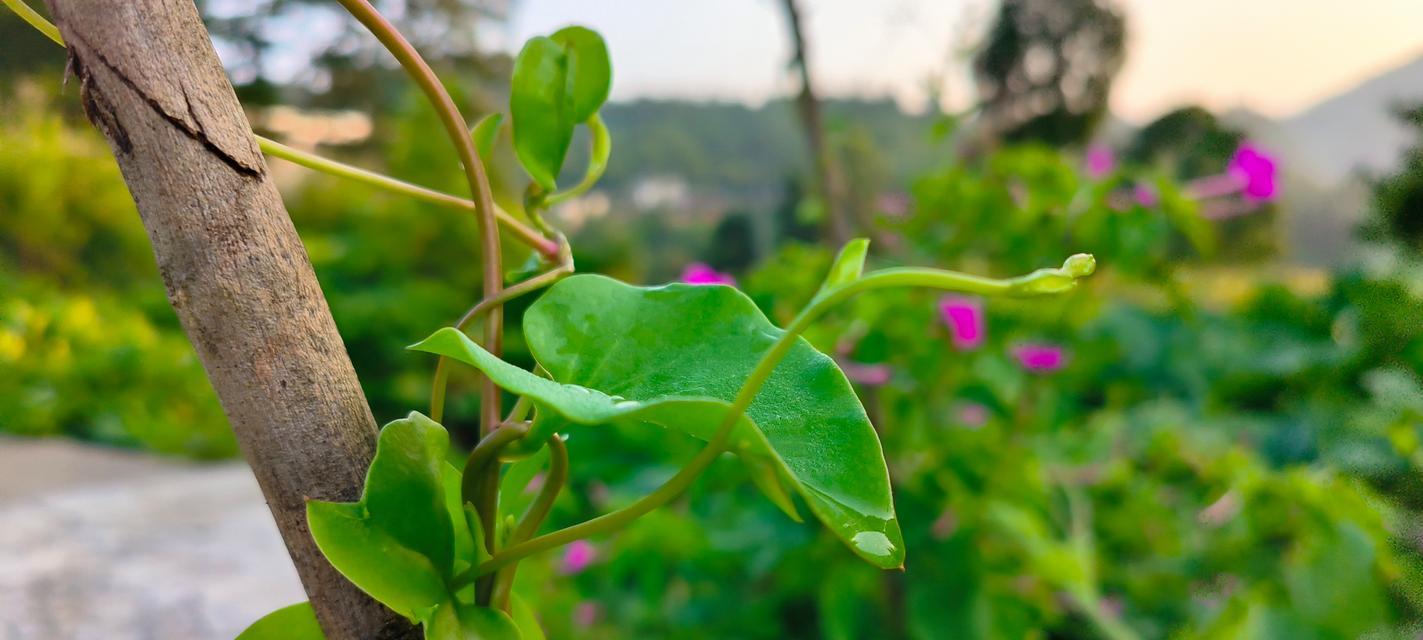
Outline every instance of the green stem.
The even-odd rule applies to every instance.
[[[591,133],[591,147],[588,168],[579,184],[567,190],[549,195],[544,202],[545,206],[552,207],[577,197],[589,191],[604,174],[611,151],[611,137],[599,114],[595,113],[585,123]]]
[[[0,0],[23,20],[57,44],[64,46],[64,42],[58,28],[21,0]]]
[[[1068,598],[1078,610],[1082,612],[1098,629],[1107,640],[1140,640],[1140,636],[1118,617],[1110,613],[1103,608],[1100,598],[1090,594],[1068,594]]]
[[[467,458],[462,479],[461,490],[463,502],[479,505],[477,499],[483,492],[483,478],[480,472],[492,466],[497,468],[499,453],[509,444],[524,437],[528,431],[528,427],[521,422],[502,426],[481,439]],[[496,518],[494,513],[477,510],[487,537],[492,537],[492,531]]]
[[[1073,288],[1077,279],[1089,275],[1095,269],[1095,262],[1090,255],[1080,254],[1071,257],[1059,269],[1042,269],[1014,279],[991,279],[949,271],[919,268],[902,268],[881,270],[822,292],[792,321],[748,376],[714,435],[703,449],[669,480],[657,489],[624,508],[554,532],[512,545],[496,553],[477,569],[480,575],[498,570],[527,556],[583,538],[608,533],[622,528],[643,515],[670,502],[682,494],[725,450],[735,426],[762,386],[802,332],[815,320],[844,300],[863,292],[884,288],[919,287],[992,296],[1030,296],[1056,293]]]
[[[548,475],[535,500],[519,521],[509,540],[509,545],[515,545],[533,537],[550,512],[557,497],[567,482],[569,464],[566,446],[561,438],[556,434],[549,438],[550,462]],[[492,602],[498,608],[508,610],[513,581],[518,567],[516,562],[498,572],[495,580]]]
[[[455,327],[462,331],[470,324],[490,309],[518,297],[551,285],[574,271],[574,266],[570,249],[566,239],[560,235],[558,239],[558,254],[559,264],[551,270],[505,289],[495,296],[481,301],[470,309],[460,318]],[[432,387],[431,395],[430,418],[436,422],[442,422],[448,379],[448,359],[441,355],[437,360]]]
[[[422,90],[436,112],[459,156],[474,202],[480,237],[483,285],[482,298],[496,301],[504,285],[501,248],[489,182],[465,121],[450,95],[432,69],[403,35],[366,0],[338,0],[341,4],[381,42]],[[481,430],[488,438],[500,428],[501,416],[500,389],[485,375],[481,389]],[[483,347],[497,358],[502,354],[503,318],[501,307],[492,302],[485,313]],[[479,514],[494,514],[493,491],[486,491],[474,505]],[[499,468],[498,463],[488,465],[479,481],[488,486],[497,484]],[[496,540],[492,534],[485,537],[486,550],[492,554],[496,551]],[[486,522],[486,533],[492,532],[492,522]],[[476,587],[476,597],[488,596]],[[467,475],[464,482],[472,482]]]
[[[293,148],[261,136],[257,136],[259,147],[268,155],[286,160],[304,167],[399,194],[412,197],[443,206],[463,210],[474,211],[477,205],[474,201],[414,184]],[[549,259],[557,259],[559,250],[559,242],[549,239],[495,205],[494,213],[498,223],[511,232],[521,242],[538,251]]]

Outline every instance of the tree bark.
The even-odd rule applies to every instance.
[[[349,501],[359,497],[378,431],[312,268],[192,0],[46,0],[69,48],[70,69],[79,82],[85,113],[108,140],[149,235],[170,302],[201,361],[264,494],[320,622],[331,639],[415,637],[412,625],[359,591],[330,566],[313,543],[305,517],[306,498]]]
[[[801,82],[801,90],[797,97],[797,106],[816,176],[816,188],[824,202],[830,239],[838,247],[851,239],[853,228],[844,176],[826,138],[819,100],[815,91],[808,62],[807,46],[797,0],[782,0],[792,42],[792,65],[798,70]]]

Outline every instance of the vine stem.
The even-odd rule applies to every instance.
[[[491,308],[523,295],[551,285],[575,271],[570,248],[566,238],[560,235],[557,242],[559,248],[557,254],[559,263],[555,268],[505,289],[495,296],[482,300],[466,312],[454,326],[462,331]],[[441,355],[437,360],[432,384],[430,414],[432,420],[442,423],[448,379],[448,359]]]
[[[478,210],[476,202],[343,163],[312,153],[299,150],[254,133],[260,149],[268,155],[286,160],[307,168],[448,207],[473,211]],[[557,259],[559,245],[496,206],[492,208],[498,222],[506,227],[522,242],[550,259]],[[0,0],[6,6],[27,23],[60,46],[66,45],[57,27],[35,11],[22,0]]]
[[[509,539],[509,544],[513,545],[531,539],[552,509],[554,502],[565,485],[569,472],[569,463],[567,449],[561,437],[555,434],[547,440],[550,451],[549,472],[534,501],[519,521]],[[515,562],[498,572],[495,579],[492,600],[493,606],[508,611],[513,582],[518,566]]]
[[[466,122],[446,89],[426,62],[404,36],[366,0],[338,0],[342,5],[386,47],[421,89],[432,104],[456,149],[464,169],[474,203],[481,241],[481,253],[484,299],[498,300],[503,283],[501,248],[489,184]],[[488,438],[500,427],[500,389],[485,375],[481,389],[481,432]],[[485,313],[483,348],[498,357],[502,354],[503,318],[500,303],[492,302]],[[486,549],[492,554],[497,550],[492,519],[483,516]],[[474,505],[479,514],[492,514],[497,511],[492,499],[498,494],[490,492]],[[484,474],[483,483],[497,483],[499,464],[490,464]]]
[[[991,296],[1030,296],[1062,292],[1075,286],[1077,279],[1090,275],[1096,267],[1091,255],[1078,254],[1071,257],[1059,269],[1042,269],[1014,279],[994,279],[941,270],[917,268],[895,268],[873,272],[853,281],[823,290],[796,316],[762,358],[744,382],[715,433],[704,448],[663,485],[626,507],[560,530],[506,547],[479,566],[475,574],[482,575],[497,571],[530,555],[580,539],[621,529],[638,518],[676,499],[725,451],[734,428],[767,379],[807,327],[829,310],[852,296],[871,290],[902,287],[918,287]]]
[[[0,0],[19,17],[55,43],[64,46],[62,37],[57,27],[21,0]]]
[[[256,136],[260,149],[270,156],[279,158],[307,168],[446,207],[471,211],[475,211],[477,206],[474,201],[401,180],[300,150],[261,136]],[[514,235],[518,240],[551,260],[559,258],[560,243],[546,237],[496,205],[492,208],[497,222]]]

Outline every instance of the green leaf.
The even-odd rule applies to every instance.
[[[471,137],[482,162],[487,165],[491,162],[494,147],[503,118],[503,114],[497,112],[488,114],[479,120],[471,129]]]
[[[649,423],[709,439],[731,406],[731,401],[761,357],[784,332],[770,323],[744,294],[731,287],[706,287],[677,284],[652,288],[633,287],[605,277],[582,274],[557,283],[526,312],[524,329],[531,351],[555,380],[544,379],[495,358],[457,331],[443,329],[413,348],[450,357],[480,368],[501,387],[532,399],[540,411],[528,440],[539,441],[566,424]],[[889,479],[878,439],[848,381],[832,360],[798,338],[738,423],[730,447],[764,479],[775,478],[801,495],[819,520],[863,558],[884,569],[902,566],[904,551],[890,493]]]
[[[533,455],[525,457],[509,465],[500,482],[499,501],[502,514],[520,516],[535,499],[535,492],[528,490],[529,484],[538,473],[546,467],[550,456],[548,449],[545,445]]]
[[[511,594],[511,615],[522,636],[522,640],[545,640],[545,635],[532,608],[517,594]]]
[[[512,74],[510,104],[515,151],[520,161],[537,184],[551,193],[556,187],[556,180],[571,142],[577,120],[572,117],[572,106],[568,94],[568,57],[564,46],[547,37],[535,37],[528,41],[518,55]]]
[[[442,470],[442,479],[446,509],[450,518],[454,539],[454,559],[453,571],[457,574],[471,566],[479,564],[490,558],[483,542],[483,530],[479,525],[478,516],[469,505],[462,502],[461,495],[462,471],[446,461]]]
[[[236,640],[325,640],[326,636],[319,625],[309,602],[303,602],[278,609],[262,617],[237,636]]]
[[[536,37],[529,40],[519,54],[512,73],[510,106],[516,154],[534,181],[547,192],[553,192],[576,126],[592,120],[608,97],[611,85],[611,66],[605,42],[596,32],[577,26],[561,29],[550,37]],[[594,140],[593,164],[597,165],[600,154],[605,163],[609,146],[606,140]]]
[[[841,250],[833,263],[821,288],[822,291],[838,287],[859,279],[862,274],[869,244],[869,240],[865,238],[857,238],[848,242]]]
[[[447,602],[437,608],[424,628],[424,637],[428,640],[524,640],[518,628],[509,616],[498,610],[459,603]]]
[[[567,91],[571,106],[570,116],[573,122],[580,123],[592,117],[608,98],[611,86],[611,65],[606,45],[602,37],[594,31],[578,26],[569,26],[552,34],[551,39],[563,46],[567,56]]]
[[[394,421],[382,428],[361,501],[353,503],[310,501],[307,507],[309,525],[317,545],[334,567],[369,595],[411,620],[424,620],[432,608],[447,599],[446,580],[453,575],[456,546],[455,530],[445,492],[448,440],[444,427],[414,412],[406,419]]]

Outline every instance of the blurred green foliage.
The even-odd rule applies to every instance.
[[[907,546],[907,571],[884,573],[862,565],[829,535],[789,519],[756,492],[738,465],[720,461],[687,498],[596,544],[592,569],[570,572],[556,554],[524,563],[517,589],[538,608],[550,637],[809,638],[1089,638],[1126,633],[1146,638],[1387,638],[1416,636],[1423,602],[1417,544],[1423,497],[1423,322],[1423,264],[1406,253],[1388,252],[1316,281],[1217,261],[1220,227],[1206,224],[1162,167],[1127,167],[1095,181],[1084,176],[1077,159],[1047,147],[1009,146],[968,163],[939,164],[913,182],[909,207],[885,218],[870,261],[876,264],[931,264],[1004,276],[1054,264],[1077,250],[1095,252],[1104,271],[1074,293],[1053,301],[987,303],[987,341],[972,350],[957,351],[929,293],[892,292],[869,294],[815,327],[808,338],[844,363],[887,366],[888,381],[858,388],[885,445]],[[0,111],[0,431],[58,434],[197,457],[232,456],[233,443],[203,375],[167,305],[137,216],[102,142],[83,125],[53,114],[49,96],[20,91]],[[480,288],[473,217],[302,174],[285,193],[378,420],[425,407],[431,361],[402,348],[458,316]],[[658,485],[698,448],[690,438],[658,430],[582,430],[568,442],[575,473],[552,518],[560,526],[624,505]],[[345,156],[450,192],[462,188],[432,116],[419,102],[405,100],[374,142]],[[812,295],[833,258],[830,248],[792,242],[742,277],[742,288],[781,324]],[[650,267],[642,248],[687,236],[642,237],[656,222],[611,218],[575,237],[580,267],[639,281]],[[1062,345],[1068,364],[1051,374],[1024,371],[1011,350],[1025,341]],[[449,425],[456,440],[468,444],[475,397],[467,376],[453,381]],[[531,364],[517,327],[527,299],[510,307],[509,359]],[[653,145],[656,135],[629,135],[616,145]],[[636,176],[614,153],[610,175]],[[519,265],[527,254],[509,244],[507,263]],[[1154,190],[1153,204],[1134,197],[1138,186]]]

